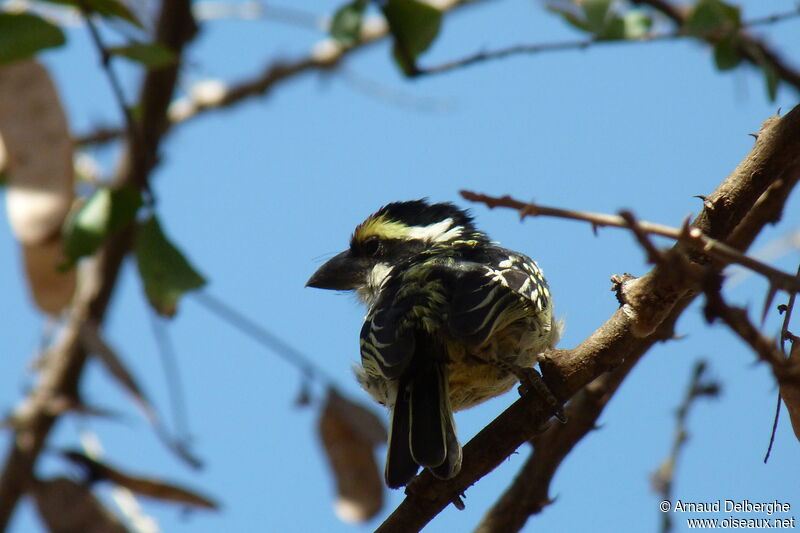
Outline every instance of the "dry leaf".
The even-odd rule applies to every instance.
[[[105,480],[126,488],[140,495],[165,501],[174,502],[210,509],[214,509],[218,507],[216,503],[208,498],[188,489],[156,479],[133,476],[109,465],[90,458],[80,452],[74,451],[68,451],[61,453],[65,458],[85,468],[91,480]]]
[[[787,409],[795,435],[800,441],[800,386],[796,379],[786,379],[779,382],[780,395]],[[788,359],[791,367],[795,369],[800,368],[800,338],[795,337],[792,342],[792,347],[790,351]]]
[[[62,477],[42,481],[34,480],[31,491],[38,511],[48,530],[52,533],[127,533],[128,531],[114,514],[106,509],[94,496],[87,486]]]
[[[8,182],[6,197],[8,215],[14,235],[22,243],[28,245],[39,244],[52,239],[59,234],[62,223],[70,208],[74,197],[73,172],[73,145],[66,118],[54,84],[45,68],[35,60],[16,62],[0,68],[0,131],[6,151]]]
[[[356,431],[374,445],[385,444],[388,438],[387,431],[384,423],[380,417],[375,414],[372,410],[358,403],[353,402],[342,396],[336,391],[332,389],[328,392],[327,402],[331,405],[331,408],[336,409],[339,415],[344,418]]]
[[[4,171],[7,176],[6,200],[8,216],[13,233],[23,246],[25,267],[31,292],[36,305],[46,313],[57,314],[71,301],[75,288],[75,272],[60,273],[56,268],[64,262],[61,252],[60,229],[74,199],[74,179],[72,162],[73,146],[66,119],[55,87],[46,69],[35,60],[16,62],[0,68],[0,133],[4,148]]]
[[[76,270],[61,271],[58,267],[65,262],[60,240],[57,238],[35,244],[23,244],[22,248],[25,271],[29,286],[34,302],[41,311],[49,314],[56,315],[70,303],[76,287]]]
[[[363,522],[371,518],[380,511],[383,503],[383,485],[381,473],[376,461],[374,448],[377,444],[386,440],[386,430],[376,415],[369,410],[346,399],[330,389],[319,422],[320,437],[336,480],[337,490],[336,514],[342,520],[349,523]]]

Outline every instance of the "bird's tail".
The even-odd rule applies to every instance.
[[[420,466],[427,468],[437,477],[448,480],[460,471],[462,455],[461,448],[456,436],[453,415],[450,405],[446,371],[442,362],[428,353],[414,361],[410,367],[414,371],[405,379],[401,379],[392,413],[385,476],[388,487],[396,488],[407,484],[416,474]]]

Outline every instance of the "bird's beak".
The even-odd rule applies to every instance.
[[[307,287],[335,290],[353,290],[363,286],[366,282],[369,266],[366,260],[355,257],[347,250],[335,256],[322,265],[310,278],[306,283]]]

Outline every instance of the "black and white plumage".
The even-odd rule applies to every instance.
[[[369,308],[360,337],[362,366],[355,371],[361,385],[375,400],[391,409],[391,425],[386,470],[386,483],[393,488],[407,484],[421,465],[442,479],[457,475],[461,465],[461,449],[456,436],[453,412],[470,407],[508,391],[518,381],[514,369],[532,369],[538,354],[554,345],[560,330],[553,319],[552,299],[545,278],[536,263],[527,256],[495,245],[473,225],[470,215],[449,203],[433,204],[420,200],[386,205],[355,229],[349,249],[327,262],[309,279],[308,286],[356,291]]]

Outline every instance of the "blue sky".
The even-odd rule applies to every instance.
[[[303,288],[306,278],[327,258],[344,248],[354,225],[386,202],[423,197],[471,208],[479,226],[504,245],[535,257],[549,279],[558,314],[567,320],[560,347],[574,347],[617,308],[608,278],[615,273],[646,273],[645,257],[626,232],[605,228],[595,237],[588,225],[551,218],[520,221],[514,213],[465,203],[458,195],[459,188],[532,200],[548,205],[605,212],[629,208],[643,219],[675,225],[702,207],[695,195],[710,193],[747,153],[760,123],[780,107],[787,111],[797,103],[797,94],[783,87],[776,102],[768,102],[760,75],[750,69],[716,73],[709,50],[690,41],[597,46],[589,50],[518,57],[411,82],[400,78],[383,43],[347,60],[346,73],[308,74],[235,108],[209,114],[175,130],[163,146],[163,162],[152,178],[165,230],[210,281],[208,290],[315,360],[354,400],[369,401],[351,376],[363,311],[352,296]],[[315,434],[317,411],[294,406],[301,382],[298,371],[228,326],[188,297],[169,326],[182,374],[195,453],[207,462],[201,473],[188,470],[163,447],[129,401],[95,364],[82,384],[87,402],[124,412],[122,420],[61,420],[50,446],[74,447],[82,427],[98,433],[110,462],[133,471],[157,475],[201,489],[223,503],[221,512],[185,514],[173,506],[147,502],[145,509],[168,531],[368,531],[403,499],[400,491],[388,492],[385,512],[362,528],[343,524],[333,515],[334,486]],[[600,419],[601,428],[581,442],[559,470],[551,487],[557,502],[531,521],[526,530],[654,531],[661,516],[648,478],[668,452],[674,427],[674,409],[680,402],[694,362],[702,356],[724,388],[721,399],[699,403],[689,419],[690,439],[676,473],[675,496],[686,501],[740,500],[789,502],[798,516],[796,442],[784,412],[770,464],[761,463],[771,428],[776,391],[769,372],[721,326],[705,327],[698,304],[688,309],[676,328],[684,339],[655,347],[635,369]],[[267,20],[208,22],[190,53],[184,88],[201,79],[238,80],[276,58],[301,58],[324,34]],[[471,7],[446,18],[441,37],[422,63],[430,64],[501,45],[576,38],[574,33],[535,2],[504,1]],[[17,248],[6,222],[0,225],[3,356],[0,360],[0,405],[10,410],[33,380],[25,370],[38,345],[44,321],[27,299]],[[128,260],[104,331],[168,419],[168,391],[134,263]],[[84,29],[71,29],[68,47],[43,55],[60,88],[73,130],[83,132],[96,123],[117,123],[119,114]],[[468,531],[522,466],[529,449],[523,449],[467,492],[465,512],[447,508],[426,531]],[[456,417],[460,439],[465,442],[516,398],[513,392]],[[762,29],[788,59],[800,61],[798,22],[792,21]],[[759,310],[766,284],[751,275],[725,293],[733,303]],[[800,201],[795,194],[779,227],[764,231],[754,250],[800,229]],[[792,1],[745,2],[745,19],[793,8]],[[18,508],[12,532],[40,530],[29,502]],[[49,455],[39,464],[42,476],[63,472],[67,465]],[[333,12],[336,2],[294,2],[318,15]],[[773,264],[793,272],[799,257],[794,249]],[[124,67],[123,77],[132,95],[139,72]],[[114,153],[95,153],[108,172],[113,169]],[[778,332],[775,312],[766,323],[766,332]]]

